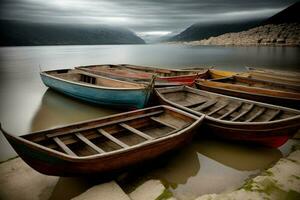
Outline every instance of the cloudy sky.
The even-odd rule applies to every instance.
[[[106,24],[110,25],[126,27],[134,31],[140,36],[151,35],[163,35],[173,32],[177,33],[194,23],[212,23],[225,21],[248,20],[268,17],[276,13],[297,1],[298,0],[0,0],[0,18],[5,19],[24,20],[33,22],[56,23]]]

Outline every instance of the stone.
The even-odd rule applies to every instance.
[[[150,180],[148,181],[147,181],[141,185],[132,192],[129,195],[132,200],[155,200],[159,197],[163,196],[163,199],[174,200],[174,197],[172,197],[171,193],[167,191],[163,184],[158,180]]]
[[[49,199],[55,186],[58,181],[59,177],[50,176],[44,175],[36,171],[30,167],[20,158],[17,158],[10,160],[0,164],[0,199],[11,199],[34,200],[45,200]]]
[[[130,200],[130,198],[128,196],[115,181],[110,181],[112,182],[105,183],[98,185],[94,186],[78,196],[74,198],[71,199],[74,200]]]
[[[287,199],[299,199],[300,193],[300,150],[294,150],[287,158],[283,158],[278,161],[274,166],[267,170],[262,174],[250,180],[240,189],[231,192],[220,194],[208,194],[200,196],[195,200],[228,200],[251,199],[259,200],[268,199],[276,200]]]

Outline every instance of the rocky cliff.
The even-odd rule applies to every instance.
[[[262,45],[271,46],[300,46],[300,16],[299,12],[300,8],[300,2],[297,2],[266,20],[261,23],[256,27],[252,27],[240,32],[234,31],[231,33],[227,33],[217,36],[213,36],[205,39],[189,42],[186,44],[199,45],[235,45],[244,46],[253,45],[258,46]]]
[[[250,29],[249,30],[235,33],[228,33],[215,37],[211,37],[207,39],[196,41],[190,42],[187,44],[198,45],[237,45],[242,46],[247,45],[256,45],[279,46],[300,46],[300,23],[284,23],[282,24],[270,24],[264,25]]]

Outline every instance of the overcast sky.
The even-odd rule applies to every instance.
[[[105,24],[126,27],[134,31],[140,36],[147,35],[161,35],[173,32],[179,32],[194,23],[212,23],[224,21],[247,20],[263,18],[269,17],[290,5],[296,2],[296,0],[0,0],[0,19],[7,19],[24,20],[33,22],[54,23],[70,23]]]

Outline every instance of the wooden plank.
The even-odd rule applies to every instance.
[[[75,135],[83,142],[93,149],[94,150],[99,153],[105,153],[105,151],[100,148],[93,143],[80,133],[76,133]]]
[[[234,118],[230,120],[232,121],[236,121],[237,120],[248,113],[254,108],[254,104],[251,104],[248,109],[241,113],[237,116]]]
[[[103,129],[99,128],[101,129],[97,129],[99,133],[100,133],[107,138],[120,146],[124,148],[128,148],[129,146],[116,138],[107,132]]]
[[[168,136],[173,134],[189,126],[191,124],[186,124],[186,125],[179,129],[176,129],[162,136],[157,137],[154,139],[156,139]]]
[[[185,104],[181,104],[181,105],[186,107],[190,107],[201,104],[206,102],[208,100],[202,99],[201,100],[193,102],[189,102]]]
[[[273,113],[270,117],[265,120],[266,122],[269,121],[273,120],[273,119],[281,113],[281,110],[277,109],[279,110],[275,110],[277,111]]]
[[[119,125],[126,129],[144,138],[145,139],[149,140],[153,140],[154,138],[134,128],[124,123],[122,123]]]
[[[152,120],[157,122],[165,126],[167,126],[173,129],[177,129],[177,127],[168,123],[165,122],[153,117],[150,117],[151,120],[152,118]]]
[[[205,103],[197,107],[191,109],[198,111],[201,111],[212,106],[216,104],[218,102],[215,100],[210,100]]]
[[[69,154],[67,155],[78,156],[68,147],[66,147],[68,146],[64,144],[58,137],[54,137],[53,139],[58,146],[64,151],[65,151],[65,153]]]
[[[264,107],[261,109],[254,115],[250,118],[245,121],[247,122],[251,122],[252,121],[265,112],[266,108]]]
[[[226,113],[219,117],[218,119],[222,119],[228,116],[240,108],[243,104],[244,103],[240,103],[240,101],[238,105],[234,107]]]
[[[49,138],[55,137],[63,135],[75,133],[80,132],[87,130],[98,128],[106,126],[111,125],[118,123],[120,123],[137,119],[151,116],[163,113],[164,112],[163,110],[159,110],[154,112],[148,113],[141,115],[139,115],[131,117],[124,118],[119,120],[111,121],[97,125],[80,128],[76,128],[69,131],[54,133],[47,134],[46,136]]]
[[[207,114],[209,116],[221,110],[226,107],[229,103],[227,101],[227,103],[214,110]]]

